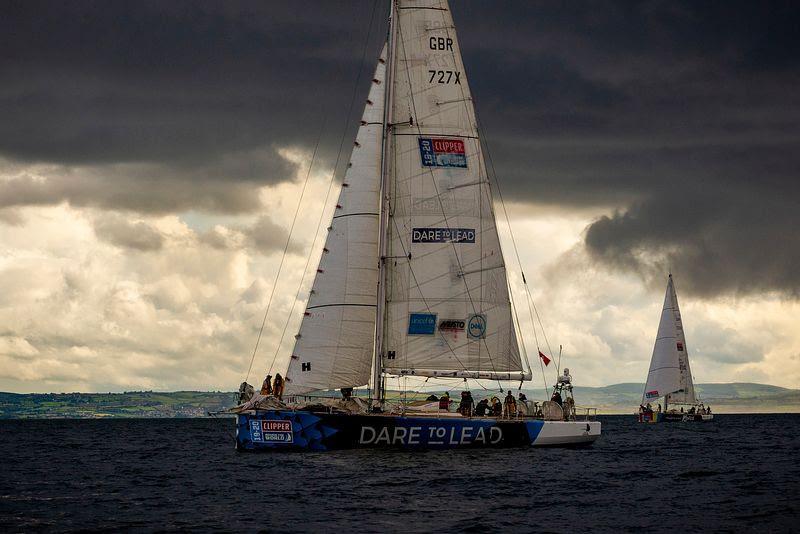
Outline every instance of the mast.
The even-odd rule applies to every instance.
[[[381,158],[380,218],[379,233],[379,270],[376,315],[376,327],[374,349],[372,385],[372,399],[381,401],[383,397],[382,376],[384,345],[384,334],[386,327],[386,316],[385,312],[387,295],[386,285],[388,280],[386,268],[386,259],[388,243],[387,235],[389,223],[390,195],[390,177],[389,164],[392,103],[394,80],[395,42],[395,25],[396,11],[395,0],[390,0],[386,76],[386,88],[384,96],[383,139]]]

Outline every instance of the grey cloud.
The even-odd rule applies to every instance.
[[[264,254],[271,254],[275,252],[283,251],[287,244],[288,230],[274,222],[268,215],[260,216],[253,224],[227,227],[219,225],[198,234],[198,242],[217,250],[230,250],[249,249]],[[295,237],[288,245],[287,252],[295,254],[303,254],[305,245]]]
[[[668,263],[683,270],[688,290],[704,295],[774,291],[796,296],[799,278],[787,266],[795,264],[800,248],[786,229],[800,225],[792,199],[798,197],[800,122],[800,40],[796,36],[800,10],[794,2],[703,3],[650,1],[578,3],[452,2],[473,94],[498,178],[508,198],[572,208],[618,209],[618,215],[597,221],[586,233],[586,245],[597,261],[618,268],[654,273]],[[290,179],[293,175],[273,153],[255,154],[262,146],[313,145],[324,116],[330,118],[320,148],[320,158],[333,160],[359,64],[367,24],[374,8],[377,14],[363,69],[370,70],[384,35],[386,5],[363,0],[344,4],[308,1],[302,10],[287,2],[91,3],[15,3],[5,7],[0,32],[6,39],[0,66],[0,154],[15,161],[56,163],[66,169],[63,177],[43,184],[21,178],[0,186],[0,207],[57,203],[161,213],[192,209],[225,213],[253,212],[259,208],[253,185]],[[72,172],[75,168],[103,169],[88,177]],[[663,205],[682,213],[681,222],[664,212]],[[664,253],[664,245],[683,249],[683,254]],[[368,85],[363,80],[356,94],[364,96]],[[210,171],[221,164],[227,172]],[[659,230],[671,225],[669,236]]]
[[[776,291],[793,298],[800,296],[800,275],[796,268],[800,261],[800,234],[796,231],[800,206],[800,195],[789,188],[784,197],[771,199],[767,206],[751,188],[743,187],[739,189],[700,192],[693,188],[678,189],[670,194],[658,195],[610,217],[602,217],[588,228],[585,241],[587,248],[594,257],[611,266],[638,272],[651,281],[660,280],[669,269],[681,280],[681,285],[692,294],[709,297],[721,294],[747,294]]]
[[[33,167],[39,175],[24,174],[0,182],[0,208],[17,206],[58,204],[65,201],[76,207],[95,207],[111,210],[126,210],[157,214],[194,210],[219,213],[241,213],[257,211],[262,207],[256,190],[263,185],[294,179],[298,166],[280,156],[274,148],[259,147],[254,149],[227,154],[212,162],[202,161],[177,167],[161,163],[108,164],[74,167],[63,165],[53,165]],[[19,165],[5,164],[12,171],[19,171]],[[0,173],[4,167],[0,160]]]
[[[372,3],[364,0],[334,5],[323,1],[303,9],[284,2],[241,2],[221,4],[210,2],[144,2],[133,5],[122,1],[57,5],[34,2],[5,6],[0,28],[5,41],[0,72],[0,108],[5,119],[0,123],[0,154],[20,160],[81,164],[132,162],[169,162],[174,165],[200,158],[209,161],[222,155],[267,144],[307,143],[331,99],[341,103],[329,109],[345,109],[360,57],[363,38]],[[371,48],[377,50],[382,31],[375,31]]]
[[[223,227],[215,227],[197,235],[200,242],[217,250],[228,250],[237,248],[238,244],[237,235]]]
[[[499,18],[496,26],[483,23],[478,5],[463,9],[473,15],[457,19],[478,108],[500,185],[506,197],[565,207],[616,209],[616,215],[599,219],[587,229],[585,245],[595,261],[619,270],[637,272],[652,282],[661,279],[669,266],[680,275],[687,292],[702,296],[775,292],[794,298],[800,294],[800,272],[793,268],[800,256],[800,243],[793,229],[800,226],[800,181],[796,178],[800,162],[800,97],[795,89],[800,79],[800,42],[794,30],[800,20],[798,6],[785,2],[717,4],[639,2],[633,3],[602,2],[594,5],[542,4],[530,10],[530,6],[494,5]]]
[[[155,251],[161,249],[164,243],[164,238],[160,232],[147,223],[141,222],[132,222],[122,217],[111,215],[106,215],[94,220],[94,231],[98,238],[120,247],[144,251]]]
[[[16,209],[4,208],[6,209],[0,208],[0,223],[5,224],[11,226],[20,226],[25,223],[25,219],[23,215]]]
[[[286,246],[286,240],[288,236],[287,230],[275,223],[272,219],[267,216],[262,216],[251,226],[245,229],[243,233],[247,236],[249,245],[262,253],[270,253],[280,251]],[[289,244],[288,252],[298,253],[302,252],[302,245],[296,241]]]

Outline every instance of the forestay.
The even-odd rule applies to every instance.
[[[494,216],[492,199],[470,91],[451,14],[446,0],[397,1],[392,68],[393,94],[389,116],[388,191],[389,210],[386,264],[386,313],[383,366],[388,374],[509,379],[530,379],[530,372],[523,367],[513,321],[506,272]]]
[[[378,278],[378,252],[381,152],[384,106],[386,50],[384,46],[372,83],[352,153],[313,285],[288,367],[286,391],[293,394],[319,390],[367,385],[373,360],[376,313],[376,290]]]

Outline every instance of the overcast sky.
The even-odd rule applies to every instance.
[[[273,358],[284,367],[304,297],[289,316],[341,143],[349,148],[385,31],[388,2],[44,2],[0,1],[0,391],[235,389],[245,375],[316,140],[322,139],[301,208],[304,222],[292,239],[254,368],[255,383]],[[794,2],[510,2],[466,0],[451,2],[469,80],[526,272],[553,351],[562,343],[566,362],[580,386],[645,380],[669,269],[674,274],[697,382],[755,381],[800,388],[800,38],[800,7]],[[277,347],[287,316],[291,318],[283,346]],[[529,353],[537,350],[531,335],[525,331]],[[518,291],[518,266],[510,275]]]

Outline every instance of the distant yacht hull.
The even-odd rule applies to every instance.
[[[665,413],[655,412],[651,414],[641,413],[637,414],[638,420],[641,423],[683,422],[705,422],[712,421],[715,415],[711,414],[699,414],[677,413]]]
[[[336,413],[323,413],[300,410],[258,410],[237,415],[236,444],[238,450],[249,451],[309,451],[319,451],[360,448],[436,449],[467,448],[501,448],[531,446],[589,446],[600,436],[601,423],[597,421],[546,421],[530,419],[513,420],[489,418],[470,418],[458,416],[410,416],[375,414],[356,415]]]

